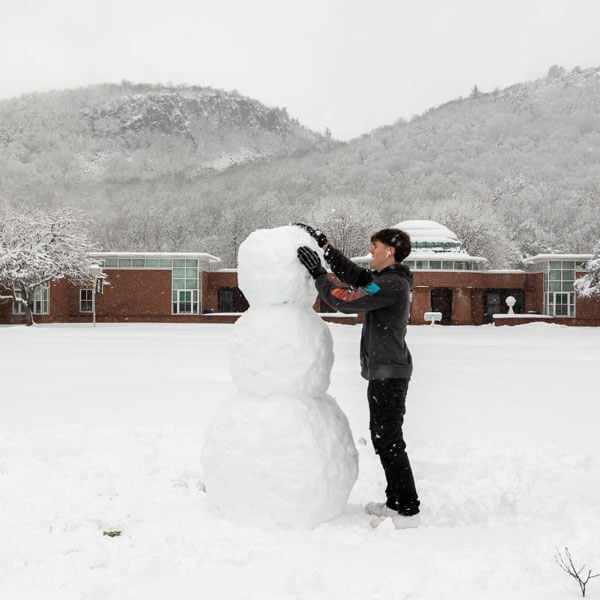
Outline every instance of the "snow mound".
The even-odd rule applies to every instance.
[[[343,513],[350,492],[358,475],[358,458],[347,419],[335,401],[328,395],[318,399],[278,396],[260,399],[237,395],[224,406],[208,429],[203,449],[202,459],[207,495],[210,504],[238,522],[257,522],[263,525],[279,524],[311,528]]]

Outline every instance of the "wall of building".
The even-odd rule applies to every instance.
[[[104,288],[104,294],[96,296],[96,321],[101,322],[166,322],[233,323],[238,316],[219,314],[219,290],[237,288],[237,273],[232,271],[202,272],[202,315],[172,315],[171,270],[139,269],[106,269],[108,284]],[[431,291],[440,287],[450,290],[452,307],[449,323],[455,325],[480,325],[490,318],[484,314],[485,294],[490,290],[523,292],[523,313],[543,313],[543,275],[539,273],[511,272],[426,272],[416,271],[411,310],[411,324],[425,324],[423,313],[431,311]],[[35,321],[39,323],[56,322],[91,322],[92,314],[79,312],[79,286],[75,286],[62,279],[50,285],[50,315],[35,315]],[[576,318],[554,318],[551,322],[571,325],[600,326],[600,299],[577,298]],[[24,315],[13,315],[11,301],[2,301],[0,305],[0,323],[25,323]],[[326,320],[344,323],[359,323],[362,316],[348,316],[327,314]],[[317,298],[314,307],[320,313],[332,313],[332,309]],[[505,320],[501,324],[523,323],[523,319],[515,319],[515,323]]]

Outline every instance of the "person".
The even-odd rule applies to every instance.
[[[369,425],[373,446],[380,459],[386,478],[386,502],[369,502],[365,508],[368,513],[380,517],[391,517],[396,528],[418,527],[420,504],[402,430],[405,412],[405,402],[413,367],[411,355],[405,340],[413,278],[409,268],[401,263],[412,251],[409,235],[398,229],[389,228],[378,231],[371,238],[372,271],[359,267],[329,243],[324,233],[305,224],[296,223],[311,235],[323,250],[325,259],[339,280],[350,287],[339,287],[328,277],[317,252],[306,246],[298,248],[298,258],[314,279],[316,288],[321,299],[332,308],[345,313],[364,313],[360,347],[361,375],[368,380]]]

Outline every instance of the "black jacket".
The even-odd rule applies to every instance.
[[[352,288],[336,288],[326,274],[320,275],[315,282],[320,297],[331,307],[345,313],[360,312],[364,313],[360,355],[362,376],[367,380],[397,378],[409,379],[412,373],[412,358],[405,341],[406,329],[410,306],[410,291],[413,285],[413,277],[407,266],[397,263],[377,272],[364,269],[355,264],[333,247],[327,247],[326,258],[336,276]]]

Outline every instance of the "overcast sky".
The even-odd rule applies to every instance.
[[[284,107],[308,127],[322,132],[328,126],[336,138],[348,139],[403,118],[408,118],[456,97],[467,96],[475,83],[483,91],[545,76],[550,65],[600,67],[600,0],[297,0],[0,0],[0,99],[27,93],[126,79],[137,82],[185,83],[239,91],[270,106]]]

